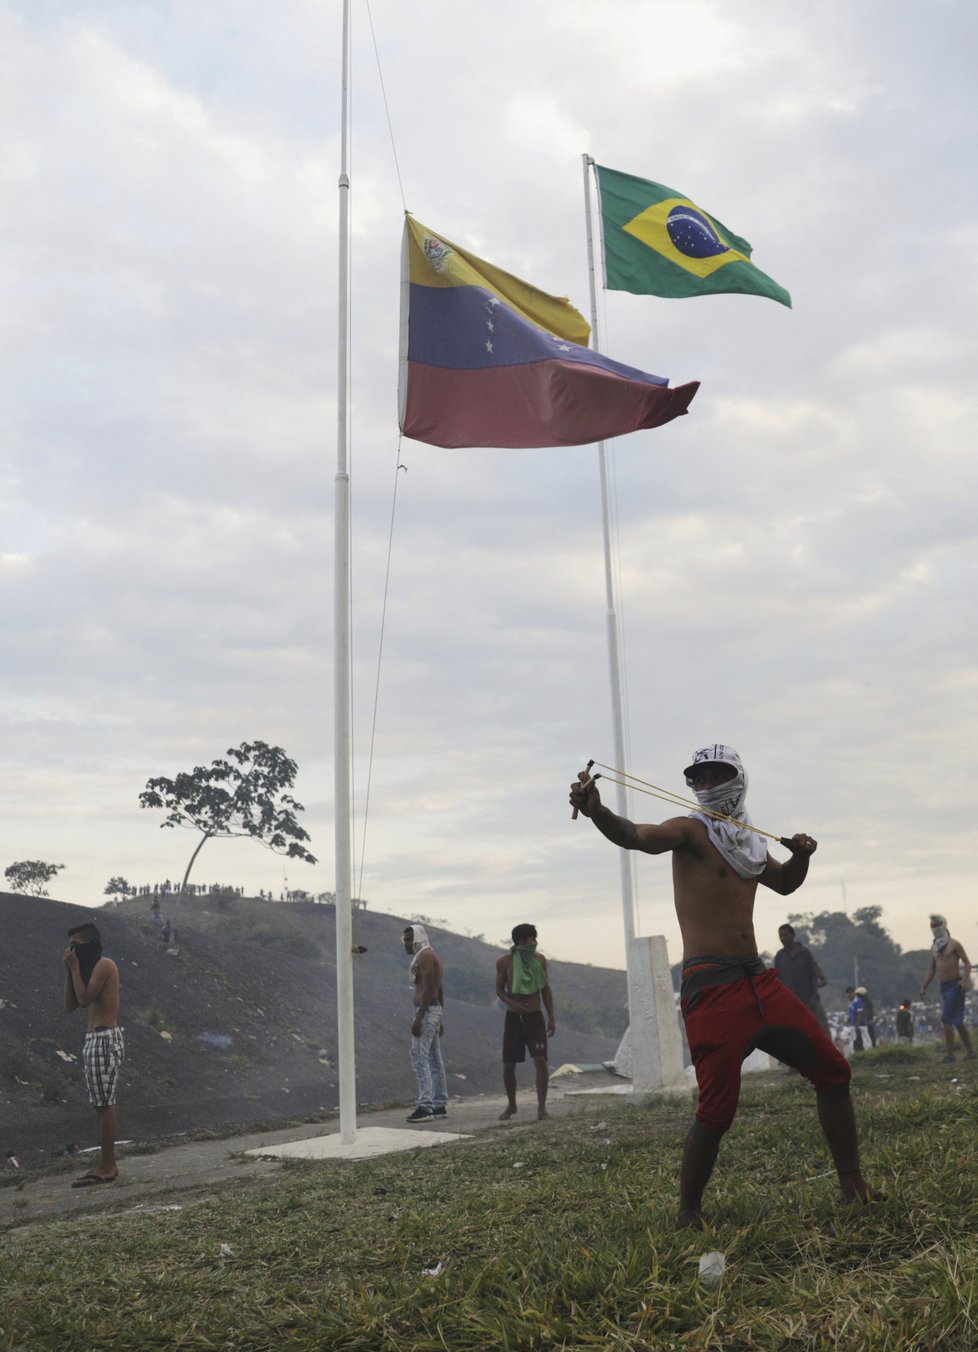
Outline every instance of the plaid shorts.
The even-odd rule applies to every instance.
[[[106,1107],[114,1105],[119,1072],[125,1056],[125,1049],[122,1029],[114,1027],[86,1033],[83,1047],[83,1062],[87,1089],[91,1104],[96,1107]]]

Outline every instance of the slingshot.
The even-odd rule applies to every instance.
[[[791,842],[787,837],[775,835],[751,824],[740,821],[720,812],[631,775],[624,771],[590,760],[583,774],[588,775],[592,766],[597,765],[607,773],[599,773],[590,778],[581,779],[582,784],[592,783],[602,778],[608,781],[647,795],[656,797],[674,805],[688,807],[705,816],[722,821],[775,841],[786,848],[791,848]],[[572,814],[572,819],[578,816],[576,807]]]

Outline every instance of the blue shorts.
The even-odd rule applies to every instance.
[[[940,982],[940,987],[943,1004],[941,1015],[941,1023],[959,1027],[963,1026],[965,1014],[965,993],[958,978]]]

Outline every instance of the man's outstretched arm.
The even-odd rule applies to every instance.
[[[652,854],[660,854],[680,848],[689,838],[691,818],[674,818],[660,824],[637,824],[612,812],[602,801],[593,779],[572,783],[570,790],[570,803],[583,815],[590,818],[599,831],[611,842],[625,849],[638,850]]]

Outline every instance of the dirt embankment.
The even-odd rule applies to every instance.
[[[120,1135],[142,1142],[185,1133],[293,1119],[337,1110],[334,911],[330,906],[280,904],[240,898],[194,898],[167,905],[177,929],[177,944],[164,948],[145,899],[94,912],[108,954],[120,964],[127,1059],[119,1095]],[[15,955],[0,971],[0,1154],[13,1153],[30,1168],[48,1162],[70,1142],[94,1144],[94,1116],[85,1098],[78,1059],[83,1032],[83,1015],[64,1012],[62,956],[68,927],[93,913],[66,903],[0,893],[0,920]],[[408,1057],[411,998],[400,934],[408,919],[360,912],[355,940],[368,950],[355,964],[357,1099],[362,1107],[409,1101],[415,1091]],[[502,1017],[492,998],[497,947],[431,927],[431,937],[446,963],[445,1058],[452,1096],[468,1098],[497,1091]],[[598,1064],[613,1057],[625,1019],[625,973],[551,961],[558,1020],[551,1063]]]

